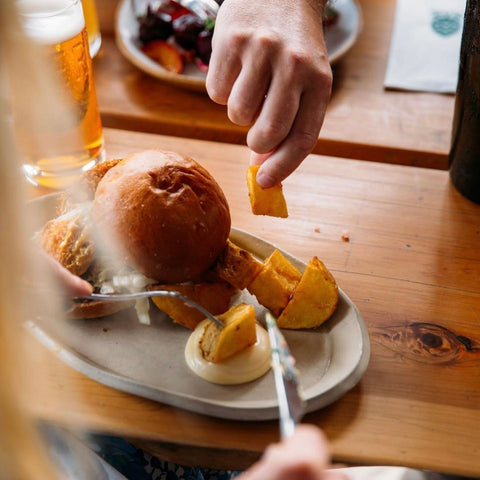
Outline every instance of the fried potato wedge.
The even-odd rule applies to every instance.
[[[254,279],[260,272],[262,268],[262,263],[256,259],[247,251],[239,247],[229,240],[225,248],[218,258],[212,270],[222,279],[240,290],[248,287]]]
[[[257,339],[256,332],[256,318],[254,307],[243,303],[236,305],[223,314],[216,317],[224,324],[223,330],[212,322],[206,326],[200,342],[200,347],[205,359],[214,363],[220,362],[229,358],[255,344]]]
[[[261,188],[256,181],[256,177],[259,167],[258,165],[252,165],[248,167],[247,174],[247,182],[248,192],[252,213],[256,215],[265,215],[284,218],[288,217],[288,208],[283,193],[283,188],[281,183],[270,188],[264,189]]]
[[[231,299],[236,290],[229,284],[223,281],[214,283],[180,284],[174,285],[152,285],[149,290],[163,290],[176,291],[199,304],[211,313],[215,315],[226,312],[229,307]],[[152,301],[158,308],[170,316],[173,321],[186,327],[193,330],[205,317],[201,312],[187,305],[180,299],[168,297],[153,297]]]
[[[272,311],[275,316],[279,315],[287,305],[302,276],[299,270],[284,257],[279,250],[276,250],[264,261],[262,269],[252,282],[246,289],[255,296],[260,304]]]
[[[339,293],[337,284],[332,274],[318,258],[314,257],[308,264],[292,297],[278,318],[277,323],[280,328],[291,329],[311,329],[319,326],[331,317],[337,306],[339,298]]]

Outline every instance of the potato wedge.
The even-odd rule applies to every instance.
[[[258,165],[252,165],[248,167],[247,174],[247,182],[248,192],[252,213],[256,215],[265,215],[284,218],[288,217],[288,208],[283,193],[283,188],[281,183],[270,188],[264,189],[261,188],[256,181],[256,177],[259,167]]]
[[[277,323],[280,328],[293,329],[311,329],[319,326],[331,317],[337,306],[339,298],[339,291],[334,277],[321,261],[315,256],[308,264],[292,297],[278,318]]]
[[[262,269],[259,273],[247,288],[250,293],[256,296],[259,303],[269,309],[277,317],[287,305],[291,297],[301,278],[301,274],[297,268],[289,262],[279,250],[276,250],[264,261]]]
[[[222,279],[240,290],[247,288],[262,269],[262,263],[254,258],[249,252],[239,247],[228,240],[225,248],[218,258],[212,270]]]
[[[236,290],[229,284],[223,281],[214,283],[183,284],[171,285],[155,285],[149,288],[154,289],[176,291],[199,304],[211,313],[215,315],[226,312],[229,307],[231,299]],[[205,317],[201,312],[187,305],[181,299],[166,297],[153,297],[152,301],[158,308],[169,315],[173,321],[193,330]]]
[[[227,359],[255,344],[257,339],[256,332],[256,316],[253,306],[242,303],[233,307],[223,314],[216,317],[226,325],[221,329],[212,322],[206,326],[200,343],[200,347],[205,359],[212,362],[217,363]]]

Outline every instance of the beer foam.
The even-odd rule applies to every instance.
[[[16,3],[25,34],[29,38],[35,42],[44,45],[52,45],[61,43],[72,38],[80,32],[85,26],[81,0],[18,0]]]

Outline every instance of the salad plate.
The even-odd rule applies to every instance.
[[[186,62],[184,71],[180,74],[173,73],[165,69],[157,62],[151,59],[141,51],[140,43],[138,39],[139,25],[132,4],[132,0],[121,0],[117,8],[115,24],[116,43],[121,53],[134,65],[145,73],[178,87],[196,91],[205,91],[205,85],[206,73],[200,70],[194,62]],[[330,63],[333,64],[346,54],[355,43],[362,27],[362,16],[360,6],[356,0],[334,0],[331,5],[338,11],[338,18],[333,24],[325,27],[325,40]]]
[[[269,371],[259,379],[239,385],[219,385],[207,382],[193,373],[186,364],[184,350],[191,331],[176,323],[151,304],[151,325],[140,324],[133,308],[111,316],[95,319],[68,320],[56,318],[30,318],[26,326],[32,334],[66,364],[96,381],[116,389],[187,410],[220,418],[248,421],[274,419],[278,418],[278,404],[275,391],[273,372]],[[283,330],[285,338],[295,359],[307,413],[322,408],[332,403],[356,385],[366,370],[370,354],[370,342],[362,315],[345,293],[340,290],[340,300],[334,315],[318,329],[297,331]],[[306,264],[276,246],[240,229],[232,228],[230,239],[262,261],[277,247],[301,271]],[[38,222],[37,228],[55,215],[56,195],[31,200],[29,207]],[[233,302],[245,301],[254,305],[260,320],[265,311],[248,292],[242,291]]]

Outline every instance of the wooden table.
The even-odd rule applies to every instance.
[[[208,168],[225,191],[231,208],[233,225],[264,238],[305,261],[317,254],[332,271],[340,286],[363,313],[370,336],[372,349],[369,367],[356,387],[330,406],[306,416],[304,420],[323,428],[331,442],[335,461],[353,464],[396,464],[480,477],[480,250],[480,207],[461,197],[452,186],[446,171],[311,155],[283,185],[290,212],[288,219],[253,216],[250,211],[245,182],[249,150],[243,146],[106,129],[108,157],[117,157],[145,148],[165,148],[192,155]],[[32,338],[26,337],[36,374],[27,397],[30,410],[37,417],[83,429],[120,434],[164,458],[183,463],[214,467],[245,468],[258,457],[267,444],[278,439],[278,426],[275,421],[255,422],[226,421],[195,414],[117,391],[96,382],[69,368]],[[344,231],[349,231],[350,242],[342,241]]]
[[[396,0],[360,0],[364,26],[356,44],[334,67],[334,86],[324,125],[314,152],[320,154],[400,164],[446,169],[455,96],[430,93],[416,93],[384,90],[383,84],[388,56]],[[102,50],[94,60],[94,73],[104,126],[231,143],[245,144],[246,128],[234,125],[228,120],[225,107],[214,104],[205,94],[179,89],[144,74],[122,57],[114,41],[114,21],[116,0],[98,0],[103,36]]]
[[[291,216],[287,220],[252,216],[244,183],[249,151],[244,145],[246,129],[229,123],[224,107],[213,104],[205,94],[178,89],[141,73],[119,54],[113,37],[116,0],[97,0],[103,35],[103,46],[94,63],[96,85],[105,131],[108,158],[152,147],[171,149],[194,156],[210,170],[224,190],[231,207],[233,225],[264,238],[305,261],[317,254],[333,272],[340,286],[359,308],[366,321],[372,347],[370,365],[358,385],[331,406],[305,416],[305,420],[323,428],[331,443],[335,461],[361,465],[382,464],[402,465],[480,477],[480,249],[480,207],[462,198],[451,185],[446,170],[454,99],[452,95],[386,91],[383,86],[395,5],[394,0],[361,0],[365,26],[354,48],[335,66],[333,95],[315,151],[283,185]],[[251,464],[269,443],[278,439],[278,424],[273,421],[254,423],[218,420],[171,407],[111,389],[72,370],[30,336],[25,337],[37,375],[27,396],[29,409],[36,417],[86,430],[120,434],[162,457],[179,463],[222,468],[244,468]],[[350,242],[341,240],[345,231],[349,232]]]

